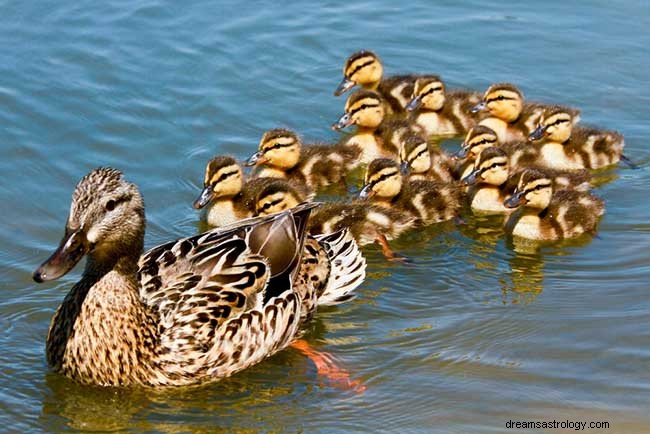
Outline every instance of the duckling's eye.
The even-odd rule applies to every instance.
[[[112,199],[111,199],[107,201],[105,205],[105,209],[108,211],[112,211],[114,210],[116,205],[116,201]]]

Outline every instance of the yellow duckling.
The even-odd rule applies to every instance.
[[[455,172],[459,174],[459,179],[466,178],[474,169],[474,164],[479,154],[485,149],[490,147],[499,146],[499,140],[496,133],[489,127],[482,125],[476,125],[468,130],[464,140],[461,144],[459,151],[452,156],[459,161]]]
[[[513,195],[504,202],[505,206],[509,208],[521,208],[510,216],[506,224],[506,230],[513,235],[534,240],[555,240],[575,237],[585,233],[594,233],[600,216],[604,213],[604,202],[591,194],[574,190],[559,190],[554,192],[552,180],[542,172],[534,169],[527,169],[522,174]]]
[[[496,132],[500,142],[504,143],[514,141],[524,141],[531,132],[535,129],[542,114],[547,105],[536,103],[524,102],[524,95],[515,85],[508,83],[498,83],[490,86],[485,93],[481,102],[470,109],[472,113],[477,113],[487,111],[488,115],[478,123],[487,126]],[[576,123],[579,118],[579,111],[574,109],[567,109],[573,111]]]
[[[154,248],[143,255],[145,220],[144,204],[138,188],[124,179],[120,171],[100,167],[87,175],[76,185],[63,239],[56,251],[32,274],[36,282],[50,281],[65,275],[87,254],[88,258],[80,281],[72,287],[53,317],[46,343],[47,360],[55,371],[84,384],[107,386],[181,386],[216,380],[242,370],[288,346],[295,338],[309,307],[315,308],[318,295],[347,285],[348,280],[330,277],[352,274],[352,286],[358,286],[363,279],[365,264],[359,271],[359,250],[350,249],[351,237],[330,238],[310,251],[303,248],[311,204],[301,206],[290,212],[243,221],[232,226],[173,241]]]
[[[357,125],[357,130],[344,142],[345,146],[357,147],[361,150],[360,161],[364,163],[368,163],[376,158],[385,157],[395,157],[399,154],[397,147],[392,143],[383,139],[380,127],[385,120],[386,112],[385,100],[378,92],[361,89],[351,94],[346,102],[345,113],[332,125],[332,129],[339,130],[351,125]]]
[[[541,164],[546,167],[568,170],[587,168],[588,169],[597,169],[615,164],[620,161],[624,145],[624,137],[616,131],[608,131],[591,128],[586,128],[574,125],[575,121],[572,113],[563,107],[555,106],[545,110],[539,121],[539,127],[529,134],[529,139],[541,142],[537,145],[541,155]]]
[[[347,60],[343,69],[343,73],[344,77],[334,93],[335,96],[339,96],[355,86],[359,85],[368,90],[377,91],[384,97],[388,104],[390,112],[402,112],[410,100],[413,90],[413,86],[416,76],[414,75],[397,75],[383,78],[383,66],[378,56],[373,52],[366,50],[361,50],[351,55]]]
[[[412,181],[422,180],[449,183],[454,181],[454,163],[449,155],[439,148],[430,148],[426,140],[421,135],[412,133],[407,135],[402,141],[399,154],[401,166],[401,170],[403,174],[408,174],[408,179]]]
[[[254,198],[258,191],[267,186],[277,184],[287,184],[289,188],[295,191],[301,202],[313,198],[313,193],[306,187],[283,179],[267,177],[255,178],[245,181],[241,167],[234,158],[227,156],[218,156],[209,161],[206,167],[204,182],[204,187],[198,198],[194,202],[194,208],[200,209],[210,205],[205,214],[205,219],[209,225],[216,227],[224,226],[254,215]]]
[[[286,129],[278,128],[265,132],[260,142],[258,151],[249,158],[246,163],[247,166],[264,166],[256,175],[260,177],[273,177],[284,178],[305,185],[314,190],[336,183],[345,183],[346,173],[359,165],[358,159],[360,152],[359,148],[341,145],[314,145],[304,146],[298,135],[293,131]]]
[[[376,159],[368,165],[365,177],[365,183],[359,195],[363,199],[372,199],[372,203],[398,210],[411,215],[417,219],[419,225],[426,225],[451,219],[457,216],[460,208],[462,191],[456,184],[448,184],[429,181],[404,181],[397,162],[390,159]]]
[[[380,246],[385,257],[390,260],[397,260],[402,258],[391,249],[388,240],[396,238],[416,225],[415,218],[398,211],[356,200],[348,202],[331,202],[325,203],[312,213],[308,231],[313,234],[325,234],[334,233],[347,228],[359,245],[364,245],[376,243]],[[285,188],[273,186],[262,190],[258,193],[256,203],[256,215],[268,215],[298,206],[300,202],[294,191],[285,187]]]
[[[456,135],[465,133],[479,121],[478,116],[469,110],[481,101],[481,95],[475,92],[460,90],[446,91],[443,81],[436,75],[416,78],[412,98],[406,107],[406,111],[414,111],[414,122],[423,129],[427,137],[434,135]]]

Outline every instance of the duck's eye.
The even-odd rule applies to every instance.
[[[107,201],[105,205],[105,209],[108,211],[112,211],[114,210],[116,205],[116,201],[111,199]]]

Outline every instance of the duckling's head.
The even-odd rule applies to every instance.
[[[194,208],[199,209],[204,207],[211,201],[218,198],[235,196],[241,192],[243,185],[243,175],[241,167],[234,158],[227,156],[218,156],[209,161],[206,167],[204,182],[204,187],[200,195],[194,202]]]
[[[460,181],[466,185],[472,185],[478,182],[482,182],[496,186],[500,186],[506,182],[508,178],[508,158],[506,153],[502,150],[496,147],[488,147],[480,153],[474,163],[474,170]]]
[[[498,83],[490,86],[485,93],[481,102],[473,107],[469,110],[473,113],[484,111],[488,111],[490,115],[508,122],[512,122],[518,119],[523,108],[523,94],[515,85],[508,83]]]
[[[461,144],[461,148],[454,156],[462,159],[468,157],[475,159],[483,150],[491,147],[498,146],[499,142],[496,132],[490,128],[482,125],[478,125],[471,128],[468,132],[463,143]]]
[[[380,81],[383,75],[383,67],[379,58],[375,53],[367,50],[361,50],[351,55],[347,60],[344,66],[343,71],[344,77],[334,93],[335,97],[343,94],[356,85],[367,86],[372,86]]]
[[[337,130],[344,128],[350,125],[357,125],[363,128],[376,128],[380,125],[384,118],[385,112],[385,102],[379,93],[370,90],[360,89],[351,94],[348,99],[345,106],[345,113],[341,116],[337,122],[332,125],[332,129]]]
[[[392,198],[400,193],[402,186],[403,180],[398,163],[392,159],[380,158],[372,161],[368,166],[366,172],[364,185],[359,195],[360,198],[365,199],[377,196],[378,198],[387,200]]]
[[[545,138],[553,142],[564,143],[570,138],[572,132],[573,120],[573,116],[565,107],[555,106],[545,110],[541,118],[540,119],[538,127],[529,135],[529,140],[538,140]]]
[[[265,215],[272,214],[293,208],[301,202],[298,192],[290,186],[290,184],[284,180],[278,178],[277,182],[273,182],[267,185],[262,189],[258,193],[255,200],[255,211],[256,215]]]
[[[122,256],[137,257],[142,253],[145,225],[144,202],[137,187],[124,179],[120,171],[110,168],[99,168],[90,172],[79,181],[72,196],[70,212],[65,228],[65,233],[57,249],[33,274],[34,281],[41,282],[56,279],[64,275],[74,267],[86,253],[90,256],[93,266],[100,264],[111,268]]]
[[[552,181],[545,173],[535,169],[526,169],[521,176],[517,187],[512,196],[505,201],[504,205],[509,208],[515,208],[524,205],[534,208],[541,209],[547,208],[550,203],[553,194]]]
[[[399,154],[401,163],[402,173],[408,172],[417,174],[427,172],[431,167],[432,163],[428,145],[426,139],[420,135],[411,133],[406,135],[402,141]]]
[[[429,76],[418,78],[415,83],[412,98],[405,108],[407,111],[411,111],[421,108],[434,111],[441,110],[445,102],[445,86],[441,79],[436,75]]]
[[[279,128],[267,131],[262,137],[258,149],[260,149],[247,160],[246,166],[253,166],[265,164],[278,168],[286,170],[292,169],[298,162],[300,157],[301,145],[300,139],[296,133],[288,129]]]

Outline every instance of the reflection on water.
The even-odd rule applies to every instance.
[[[16,2],[4,4],[0,22],[0,133],[3,217],[0,234],[0,422],[12,432],[257,432],[261,431],[386,432],[504,432],[506,420],[609,419],[613,432],[644,432],[648,423],[650,316],[648,244],[650,232],[647,187],[650,183],[647,108],[650,104],[646,75],[650,42],[645,3],[622,1],[615,8],[559,2],[509,4],[480,0],[468,4],[413,1],[401,8],[388,1],[312,5],[297,3],[273,9],[227,2],[165,3],[155,1],[105,4]],[[236,376],[207,386],[161,391],[84,388],[47,371],[43,346],[51,317],[72,283],[78,279],[81,266],[57,282],[36,286],[29,275],[59,241],[76,181],[93,167],[112,164],[141,187],[147,208],[147,247],[205,229],[191,203],[199,192],[207,159],[224,152],[242,160],[254,151],[264,130],[280,126],[296,129],[307,141],[336,141],[342,136],[328,127],[341,112],[345,99],[332,97],[346,56],[362,48],[377,50],[388,72],[438,72],[449,86],[484,90],[491,82],[513,81],[532,99],[580,107],[583,121],[625,133],[627,154],[641,167],[637,170],[622,166],[595,173],[596,194],[605,200],[607,209],[597,235],[559,243],[537,243],[504,237],[501,216],[483,217],[464,212],[462,221],[440,224],[401,237],[392,246],[410,260],[405,264],[388,263],[375,245],[365,247],[369,277],[351,303],[322,310],[303,336],[313,348],[331,354],[343,370],[366,387],[362,394],[325,381],[310,360],[291,348]],[[361,170],[348,178],[347,193],[358,193]],[[441,141],[443,149],[457,150],[459,139]],[[319,197],[325,200],[342,195],[335,187]]]

